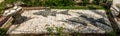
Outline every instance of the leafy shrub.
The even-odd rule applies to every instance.
[[[4,9],[4,3],[3,1],[0,5],[0,14],[4,13],[2,12]]]
[[[19,0],[4,0],[5,2],[5,3],[9,4],[13,4],[15,2]]]
[[[61,6],[65,4],[60,4],[63,2],[60,0],[45,0],[43,3],[44,6]]]
[[[63,36],[63,27],[56,27],[56,31],[57,31],[59,36]]]
[[[87,6],[51,6],[51,8],[56,9],[105,9],[101,6],[95,5],[89,5]]]
[[[106,36],[117,36],[116,31],[113,31],[105,33],[108,35]]]
[[[110,1],[113,1],[111,0],[94,0],[93,3],[97,5],[102,5]]]
[[[48,32],[49,32],[51,36],[54,36],[53,29],[54,31],[53,27],[48,27],[46,28]]]
[[[54,36],[55,35],[53,31],[53,30],[56,30],[58,32],[58,36],[63,36],[63,27],[48,27],[46,28],[47,30],[50,34],[50,35]],[[54,28],[55,28],[56,29],[54,29]]]
[[[4,6],[0,6],[0,14],[1,14],[4,8],[2,7]]]
[[[4,7],[0,5],[0,12],[2,12],[3,8]]]
[[[45,6],[69,6],[74,5],[74,1],[72,0],[44,0],[42,4]]]
[[[84,6],[88,4],[89,4],[89,0],[82,0],[82,5],[84,5]]]
[[[102,0],[94,0],[93,3],[94,4],[99,5],[99,2]]]
[[[105,9],[110,9],[110,8],[112,5],[112,1],[108,1],[104,4],[106,5],[101,5],[104,6]]]
[[[105,9],[101,6],[99,5],[88,5],[88,8],[91,9],[103,9],[101,8]]]
[[[74,0],[42,0],[44,1],[40,0],[6,0],[4,1],[6,5],[6,3],[9,4],[14,4],[14,2],[19,1],[23,2],[24,4],[24,6],[45,6],[54,8],[58,8],[62,9],[60,8],[64,9],[62,8],[69,9],[89,9],[91,7],[85,7],[89,5],[89,0],[82,0],[83,2],[79,5],[86,5],[84,6],[75,6]],[[97,5],[101,3],[103,3],[100,5],[104,6],[106,2],[106,0],[94,0],[93,3],[93,4],[97,4]],[[1,12],[4,8],[4,7],[0,5],[0,10]],[[97,8],[96,6],[95,8]],[[94,9],[93,7],[92,9]],[[99,3],[98,4],[98,2],[99,2]]]
[[[41,0],[23,0],[21,1],[25,4],[23,5],[30,6],[41,6]]]
[[[64,28],[62,27],[48,27],[46,28],[48,32],[49,32],[51,36],[70,36],[70,33],[66,32],[64,32]],[[73,32],[73,34],[71,35],[76,36],[80,36],[80,33],[78,32]],[[52,31],[56,31],[58,34],[57,35],[53,33],[55,32]]]
[[[64,6],[70,6],[74,5],[74,1],[72,0],[62,0],[62,1],[64,4]]]
[[[4,36],[6,34],[7,30],[2,28],[0,28],[0,36]]]

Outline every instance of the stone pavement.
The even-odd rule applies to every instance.
[[[61,9],[56,9],[46,10],[42,9],[44,10],[33,10],[25,11],[20,15],[22,15],[22,19],[20,19],[24,21],[20,23],[19,26],[16,27],[18,28],[14,28],[16,25],[12,25],[9,30],[8,33],[13,34],[28,33],[46,33],[48,32],[46,28],[51,27],[53,27],[55,30],[55,27],[63,27],[64,30],[62,31],[69,32],[73,32],[88,33],[103,33],[108,32],[113,30],[108,19],[106,14],[104,10],[65,10],[67,9],[61,10],[63,9],[59,10]],[[53,31],[56,32],[56,30]]]

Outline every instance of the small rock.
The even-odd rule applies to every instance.
[[[13,9],[17,9],[18,7],[19,6],[14,6]]]
[[[5,8],[8,9],[13,7],[13,5],[11,4],[6,4]]]
[[[5,10],[4,14],[5,13],[9,13],[11,11],[9,10]]]
[[[18,11],[22,9],[22,7],[18,7],[16,10]]]
[[[17,12],[16,10],[10,10],[10,14]]]

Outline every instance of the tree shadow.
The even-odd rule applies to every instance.
[[[20,24],[25,22],[31,19],[32,19],[32,18],[24,16],[23,17],[22,15],[20,20],[15,20],[14,24]]]
[[[107,18],[106,13],[107,12],[103,13],[99,12],[101,11],[95,10],[89,10],[92,12],[101,16],[105,18]],[[75,12],[78,14],[82,14],[83,13]]]
[[[56,16],[56,14],[59,14],[70,15],[68,12],[69,10],[62,11],[58,12],[56,11],[47,10],[43,11],[40,11],[33,14],[36,15],[41,15],[45,17],[50,16]]]
[[[91,24],[97,27],[97,25],[95,24],[99,23],[109,26],[111,26],[106,22],[108,21],[103,18],[96,19],[91,17],[87,17],[89,16],[82,14],[84,15],[78,16],[84,18],[89,21],[90,21]]]
[[[87,15],[82,14],[81,16],[77,17],[70,18],[66,20],[61,21],[63,22],[74,25],[83,24],[81,25],[88,26],[86,25],[90,24],[96,27],[100,27],[101,29],[106,30],[110,29],[111,25],[110,25],[109,21],[105,20],[104,18],[100,18],[96,19],[92,17],[90,17]]]
[[[106,18],[108,18],[106,16],[106,12],[104,13],[99,12],[101,11],[94,10],[90,10],[96,14],[100,15]]]
[[[64,10],[66,11],[61,11],[56,14],[59,14],[70,15],[68,12],[70,11],[68,10]]]
[[[66,20],[58,20],[64,22],[65,22],[69,24],[74,25],[83,24],[81,25],[87,26],[87,23],[79,21],[71,20],[72,19],[68,19]]]

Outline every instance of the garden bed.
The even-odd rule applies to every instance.
[[[28,1],[24,0],[19,0],[24,3],[22,6],[25,5],[25,7],[38,7],[42,6],[47,7],[51,7],[47,9],[46,8],[44,9],[38,8],[39,10],[33,8],[25,10],[24,9],[20,12],[24,12],[20,15],[22,15],[21,17],[22,19],[17,21],[19,21],[19,24],[15,23],[15,25],[12,25],[8,31],[8,34],[29,34],[34,33],[34,34],[38,33],[41,34],[48,33],[49,36],[49,34],[52,35],[54,33],[58,33],[60,36],[61,32],[62,34],[65,33],[75,33],[73,32],[82,33],[99,33],[97,34],[101,33],[99,34],[103,33],[102,34],[113,31],[111,24],[108,19],[105,11],[103,10],[99,10],[102,9],[106,9],[102,7],[104,7],[106,3],[103,3],[108,1],[101,1],[101,3],[98,2],[100,1],[93,1],[93,3],[89,3],[89,1],[85,1],[83,0],[83,3],[76,5],[74,4],[77,4],[72,1],[74,0],[67,0],[69,1],[65,0],[46,0],[41,2],[40,0],[35,0],[37,1],[32,0]],[[22,5],[20,4],[22,3],[18,4],[20,2],[16,0],[5,0],[4,2],[6,3],[3,3],[7,5],[8,4],[12,5],[14,4],[15,6],[15,2],[17,5]],[[2,11],[7,8],[4,8],[6,7],[0,6],[0,7],[0,13],[4,13]],[[17,1],[18,3],[16,3]],[[62,2],[64,3],[61,3]],[[99,3],[96,3],[97,2]],[[74,10],[75,9],[77,10]]]
[[[75,32],[82,33],[104,33],[108,32],[113,31],[113,30],[110,23],[108,19],[105,11],[103,10],[83,10],[77,9],[79,10],[65,9],[47,9],[49,10],[43,9],[39,9],[41,10],[24,10],[22,14],[21,13],[22,19],[19,21],[23,20],[22,21],[16,28],[13,29],[14,25],[9,29],[12,29],[12,30],[13,31],[9,30],[10,32],[8,33],[13,34],[22,34],[29,33],[27,34],[31,33],[35,33],[33,34],[37,33],[41,34],[44,33],[48,33],[48,30],[53,29],[54,33],[55,33],[59,32],[56,30],[57,28],[61,29],[62,28],[64,32],[71,33]]]

